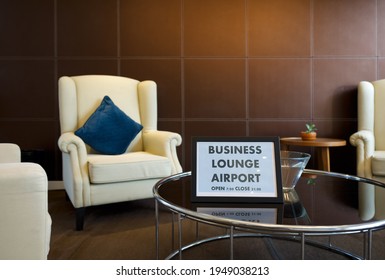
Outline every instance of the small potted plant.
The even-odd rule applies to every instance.
[[[306,131],[302,131],[301,134],[301,136],[302,140],[307,141],[315,140],[317,135],[316,131],[317,129],[314,123],[307,123],[306,126]]]

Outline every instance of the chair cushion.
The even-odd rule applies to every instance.
[[[86,143],[98,152],[110,155],[115,155],[124,153],[131,142],[142,129],[142,125],[134,121],[115,105],[109,96],[105,96],[100,105],[81,128],[75,131],[75,134],[81,138]]]
[[[163,178],[172,174],[172,166],[170,161],[168,158],[151,154],[146,152],[134,152],[120,155],[111,156],[105,155],[98,155],[94,154],[88,156],[88,163],[90,182],[95,184],[102,183],[108,183],[157,178]]]
[[[372,158],[372,172],[374,175],[381,176],[385,176],[385,151],[375,151]]]

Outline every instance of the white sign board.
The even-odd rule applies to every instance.
[[[253,138],[247,137],[240,138],[193,138],[193,166],[192,170],[193,184],[192,200],[206,202],[213,201],[236,202],[253,202],[258,201],[271,203],[272,202],[282,202],[282,194],[281,171],[279,147],[279,141],[278,137]]]

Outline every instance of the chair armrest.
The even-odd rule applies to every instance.
[[[0,163],[14,163],[21,162],[21,151],[19,146],[15,144],[11,143],[0,143]]]
[[[0,206],[2,210],[0,213],[0,259],[47,259],[47,255],[49,251],[49,245],[51,233],[51,218],[48,212],[48,181],[47,176],[43,168],[39,165],[35,163],[6,163],[0,165]]]
[[[63,154],[63,181],[69,197],[75,207],[81,207],[90,205],[90,199],[89,195],[90,191],[90,185],[88,173],[88,155],[86,145],[83,140],[72,132],[65,132],[59,138],[58,145]]]
[[[58,145],[61,151],[66,153],[70,153],[74,148],[81,153],[83,153],[87,156],[86,146],[83,140],[72,132],[66,132],[61,135],[58,140]]]
[[[177,133],[167,131],[151,130],[147,130],[143,132],[144,151],[154,154],[162,156],[167,157],[173,162],[173,172],[176,173],[182,172],[182,168],[179,162],[177,154],[176,147],[181,145],[182,141],[181,136]]]
[[[77,161],[81,167],[87,163],[87,152],[86,145],[82,139],[74,134],[73,132],[66,132],[68,133],[64,133],[59,137],[58,144],[58,145],[60,149],[63,153],[69,153],[71,157],[77,156]]]
[[[372,131],[367,130],[361,130],[350,136],[350,141],[351,145],[357,147],[357,175],[370,178],[372,177],[371,166],[371,159],[373,155],[375,147],[375,139]]]
[[[355,133],[350,136],[350,141],[351,145],[355,146],[355,147],[364,149],[365,153],[365,157],[370,157],[373,155],[374,151],[375,143],[374,133],[368,130],[362,130]]]

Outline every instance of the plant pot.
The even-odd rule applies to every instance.
[[[317,133],[315,132],[303,132],[305,131],[301,132],[301,136],[302,140],[307,141],[311,141],[316,139]]]

